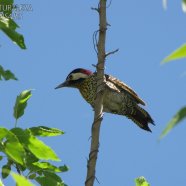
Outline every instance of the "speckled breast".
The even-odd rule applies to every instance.
[[[94,102],[96,94],[96,82],[95,75],[91,75],[90,77],[84,80],[81,84],[79,88],[81,94],[86,101],[93,106],[94,104]]]

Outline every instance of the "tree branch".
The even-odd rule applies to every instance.
[[[107,31],[106,11],[106,0],[100,0],[99,3],[99,12],[98,10],[99,16],[99,36],[97,50],[98,48],[98,62],[96,66],[97,72],[97,86],[96,99],[94,103],[94,121],[92,125],[92,135],[90,151],[89,155],[89,159],[87,165],[87,175],[85,183],[85,186],[93,186],[95,178],[96,166],[97,159],[99,148],[99,139],[101,122],[103,118],[103,96],[105,81],[104,73],[105,61],[106,54],[105,53],[106,29]]]
[[[120,50],[118,49],[115,50],[110,52],[109,52],[104,56],[107,57],[110,55],[114,54]]]

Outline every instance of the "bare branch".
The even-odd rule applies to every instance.
[[[87,175],[86,177],[85,186],[92,186],[94,185],[94,181],[96,178],[95,174],[96,170],[96,165],[99,148],[99,139],[101,122],[103,118],[103,96],[105,85],[105,78],[104,73],[105,59],[106,55],[105,54],[105,48],[106,32],[107,28],[106,13],[106,4],[107,0],[99,0],[99,6],[98,4],[99,14],[99,30],[93,34],[94,50],[96,45],[96,52],[98,56],[98,62],[96,66],[97,72],[97,80],[96,78],[97,83],[96,98],[94,102],[94,110],[95,108],[94,117],[94,121],[92,125],[92,133],[91,144],[88,163],[87,164]],[[94,38],[98,39],[96,35],[99,31],[99,37],[98,44]]]
[[[97,66],[94,64],[91,65],[96,68]]]
[[[115,50],[110,52],[109,52],[104,56],[107,57],[110,55],[114,54],[120,50],[118,49]]]
[[[98,12],[99,14],[99,9],[94,7],[91,7],[91,10],[94,10]]]

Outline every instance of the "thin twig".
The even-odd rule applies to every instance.
[[[111,23],[110,25],[107,21],[107,26],[111,27]]]
[[[99,12],[99,9],[94,7],[91,7],[91,10],[95,10],[95,11]]]
[[[104,56],[107,57],[110,55],[114,54],[120,50],[118,49],[115,50],[110,52],[109,52]]]
[[[94,64],[91,65],[96,68],[97,66]]]

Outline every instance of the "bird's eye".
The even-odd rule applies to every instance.
[[[67,78],[70,80],[74,79],[73,78],[73,76],[71,75]]]

